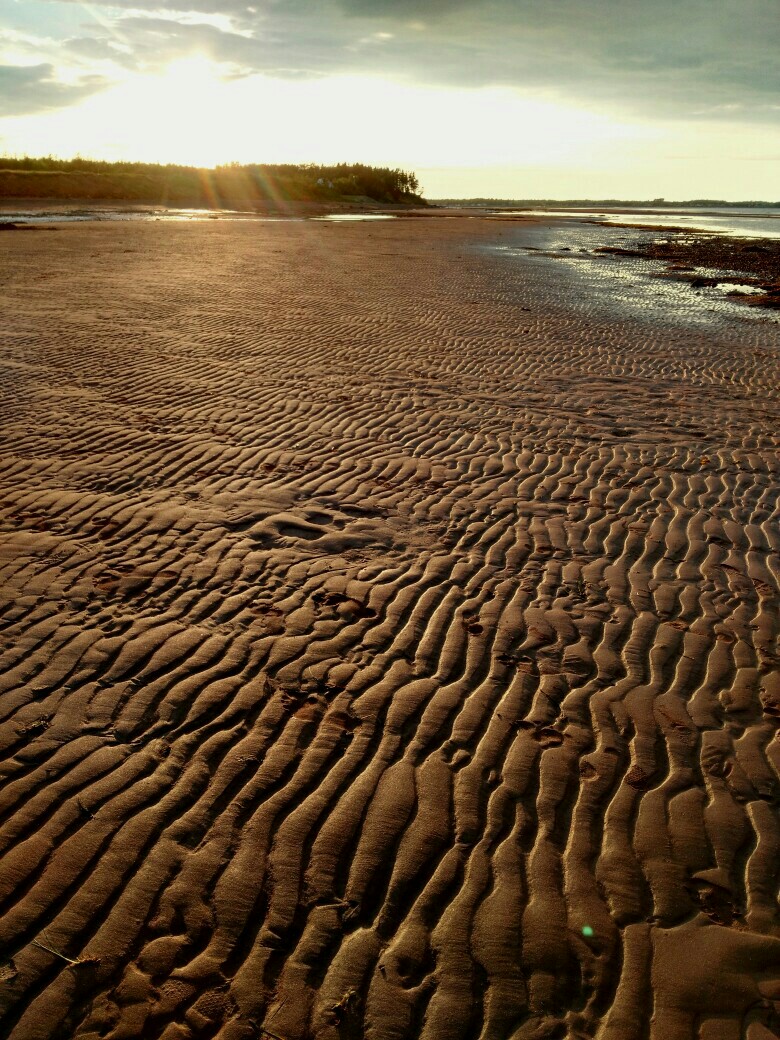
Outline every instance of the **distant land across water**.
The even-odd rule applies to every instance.
[[[494,200],[435,200],[432,205],[489,210],[497,216],[550,217],[602,223],[659,228],[674,227],[697,232],[741,238],[780,239],[780,203],[749,201],[744,203],[715,200],[695,200],[683,203],[660,201],[622,202],[607,200],[603,202],[535,200],[515,200],[505,203]]]
[[[458,199],[454,198],[438,198],[429,200],[432,204],[441,205],[482,208],[516,208],[520,209],[533,208],[569,209],[580,208],[586,210],[597,208],[615,208],[621,210],[631,207],[652,209],[701,208],[734,209],[773,208],[780,209],[780,202],[750,200],[742,201],[732,201],[713,199],[699,199],[680,201],[672,201],[662,198],[638,200],[608,199],[516,199],[481,198]]]

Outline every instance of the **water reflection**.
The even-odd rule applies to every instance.
[[[524,209],[499,211],[496,215],[577,219],[590,221],[595,220],[613,224],[629,223],[652,227],[663,226],[673,226],[737,237],[756,238],[780,238],[780,209],[735,210],[717,209],[700,210],[695,208],[657,209],[648,210],[628,208],[624,210],[586,209]]]
[[[314,220],[327,221],[358,221],[381,220],[392,220],[397,218],[389,214],[332,214],[313,218]]]
[[[32,225],[55,223],[122,221],[159,221],[172,222],[218,220],[265,222],[299,222],[304,220],[345,221],[390,220],[397,219],[391,214],[337,213],[314,217],[302,215],[269,215],[244,211],[191,209],[186,208],[166,209],[119,209],[96,207],[90,208],[15,210],[4,209],[0,214],[0,223],[22,223]]]

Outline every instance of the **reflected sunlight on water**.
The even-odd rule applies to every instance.
[[[355,221],[378,220],[389,220],[396,219],[393,215],[387,214],[333,214],[312,218],[316,220],[333,221]]]
[[[770,209],[742,210],[719,209],[715,208],[705,210],[680,208],[664,210],[660,209],[646,210],[628,208],[624,210],[595,208],[591,210],[583,209],[549,209],[504,210],[495,215],[508,216],[513,215],[522,216],[596,220],[614,224],[630,223],[652,227],[672,226],[737,237],[760,238],[780,238],[780,210]]]
[[[209,220],[295,222],[304,220],[343,221],[390,220],[396,219],[393,215],[357,213],[343,214],[329,214],[315,217],[286,215],[278,216],[241,211],[227,210],[213,211],[201,209],[115,209],[97,207],[93,209],[67,209],[5,210],[0,213],[0,223],[21,223],[33,225],[66,222],[103,221],[147,221],[156,220],[178,222],[192,220],[200,221]]]

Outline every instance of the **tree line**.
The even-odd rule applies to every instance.
[[[112,162],[82,158],[26,157],[0,157],[0,196],[13,196],[127,200],[200,205],[235,205],[239,203],[296,201],[325,202],[329,199],[363,197],[386,203],[413,201],[420,198],[420,186],[416,175],[410,171],[358,164],[341,163],[333,165],[305,164],[224,164],[211,169],[175,164],[157,164],[133,162]]]

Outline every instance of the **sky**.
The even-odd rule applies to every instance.
[[[688,199],[780,199],[780,0],[252,0],[0,0],[0,153],[210,164],[232,162],[364,162],[416,170],[428,197]]]

